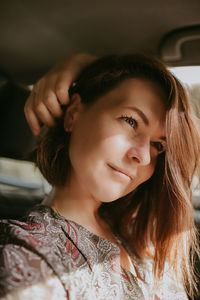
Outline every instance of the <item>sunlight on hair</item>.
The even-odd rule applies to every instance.
[[[183,67],[173,67],[168,69],[185,85],[185,86],[188,90],[194,104],[196,103],[200,108],[200,66],[185,66]],[[198,185],[198,181],[196,175],[193,180],[192,188],[194,197],[200,197],[200,189]],[[198,112],[199,114],[199,110],[198,108]]]

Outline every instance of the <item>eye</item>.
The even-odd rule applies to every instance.
[[[166,149],[165,145],[164,145],[160,142],[151,142],[151,145],[157,150],[159,154],[165,151]]]
[[[136,127],[137,129],[138,124],[136,120],[131,117],[125,116],[121,116],[120,118],[128,123],[131,127],[135,129]]]

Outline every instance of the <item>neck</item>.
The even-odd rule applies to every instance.
[[[92,226],[97,226],[101,224],[101,220],[98,214],[98,210],[102,202],[96,200],[88,195],[85,194],[76,188],[74,190],[70,184],[70,187],[66,185],[65,187],[57,187],[52,189],[51,196],[51,201],[50,205],[54,210],[67,219],[77,222],[85,227]]]
[[[80,185],[75,184],[71,183],[63,187],[57,187],[52,190],[50,197],[50,203],[48,204],[53,210],[61,215],[67,219],[75,222],[81,225],[86,228],[91,232],[97,235],[107,239],[113,242],[116,242],[116,240],[109,225],[105,221],[99,217],[98,210],[102,202],[95,199],[85,191],[84,187],[81,188]]]

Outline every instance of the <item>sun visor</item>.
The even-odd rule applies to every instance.
[[[169,65],[174,66],[187,66],[200,65],[200,26],[194,26],[190,27],[187,27],[176,30],[169,33],[164,37],[161,43],[160,48],[160,57],[163,61]]]

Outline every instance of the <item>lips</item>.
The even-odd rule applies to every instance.
[[[121,168],[117,167],[113,165],[110,165],[109,163],[109,165],[112,169],[125,175],[131,179],[132,180],[133,179],[131,175],[125,170]]]

